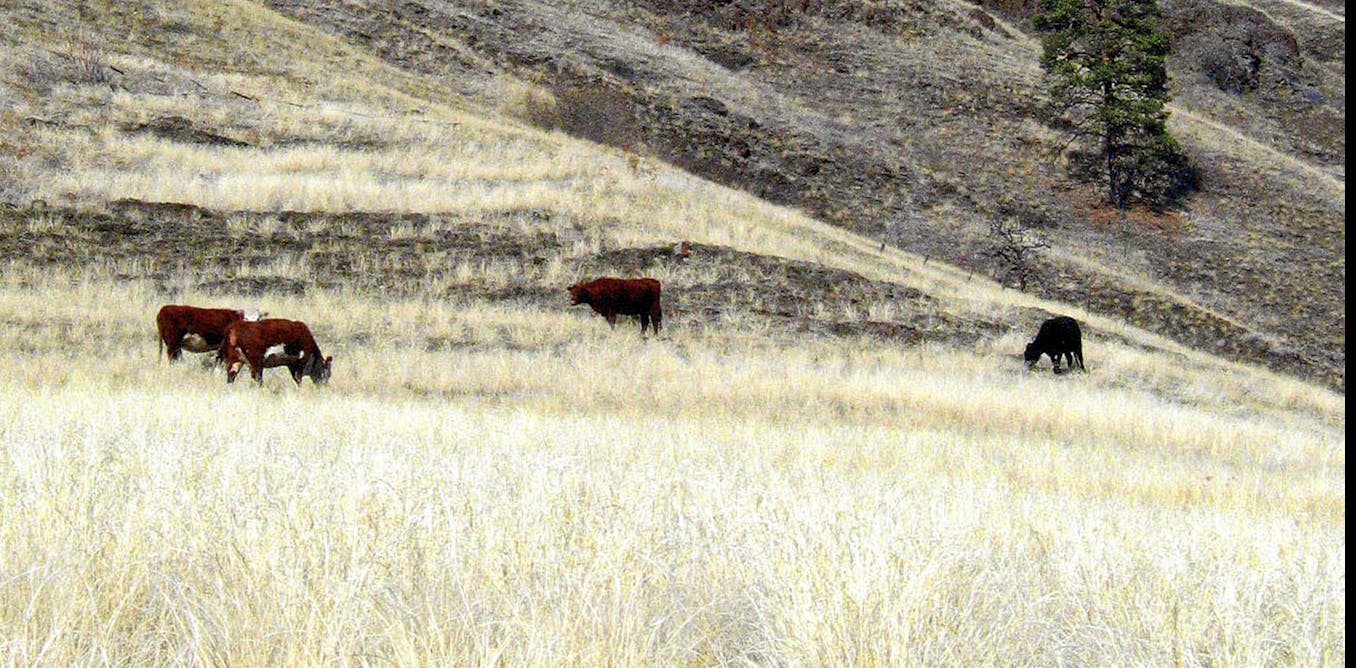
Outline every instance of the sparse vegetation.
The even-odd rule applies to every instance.
[[[171,664],[278,665],[1345,665],[1345,401],[1334,391],[1218,357],[1096,311],[1009,290],[940,259],[923,257],[672,168],[659,152],[645,159],[516,121],[522,109],[558,113],[541,90],[496,71],[486,107],[448,90],[462,79],[419,75],[255,2],[100,3],[97,21],[118,88],[71,80],[42,91],[18,78],[0,113],[20,201],[0,207],[0,598],[0,662],[8,665]],[[221,372],[157,358],[153,313],[165,302],[254,307],[308,322],[335,368],[328,387],[296,386],[280,372],[228,388]],[[651,275],[665,281],[665,335],[647,340],[568,307],[563,285],[598,274]],[[1056,309],[1083,321],[1093,373],[1057,377],[1023,371],[1019,352],[1034,326]],[[0,56],[10,62],[63,25],[68,4],[43,2],[0,9]],[[1170,287],[1128,279],[1147,309],[1179,306]],[[928,210],[940,229],[965,213],[958,199]],[[134,38],[143,15],[174,27]],[[955,178],[955,193],[983,197],[975,180]],[[1061,254],[1060,260],[1096,265],[1098,256]],[[1295,165],[1268,161],[1278,180]]]
[[[1147,351],[1097,336],[1098,372],[1071,382],[1021,370],[1018,332],[970,350],[930,345],[919,350],[869,338],[769,338],[755,318],[733,313],[716,326],[696,330],[693,316],[660,341],[616,335],[594,317],[492,300],[435,300],[348,289],[257,297],[270,309],[308,320],[337,368],[329,387],[295,389],[284,375],[267,376],[264,388],[226,386],[220,372],[159,361],[147,325],[163,293],[148,283],[70,267],[59,277],[12,266],[0,291],[0,312],[9,324],[0,356],[0,510],[4,511],[3,656],[8,663],[169,662],[474,664],[715,664],[748,660],[792,665],[929,663],[1042,665],[1072,653],[1098,664],[1192,663],[1342,665],[1344,411],[1340,397],[1264,374]],[[230,297],[190,291],[187,301],[220,304]]]
[[[1018,289],[1023,291],[1027,290],[1027,282],[1035,270],[1037,255],[1042,251],[1049,248],[1049,244],[1031,229],[1015,217],[1001,219],[994,219],[990,227],[990,248],[985,252],[988,257],[1000,263],[1008,275],[1016,279]]]

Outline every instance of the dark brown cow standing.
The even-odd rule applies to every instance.
[[[242,320],[256,320],[263,314],[253,311],[219,308],[204,308],[186,305],[164,305],[159,311],[156,319],[161,349],[166,351],[170,362],[180,360],[184,350],[196,353],[219,351],[227,327],[233,323]]]
[[[588,304],[596,312],[604,317],[614,329],[618,315],[639,315],[642,336],[649,326],[657,336],[661,327],[662,315],[660,282],[652,278],[624,279],[612,277],[603,277],[587,282],[576,283],[567,288],[572,298],[572,304]]]
[[[257,383],[262,384],[264,368],[284,366],[288,368],[295,382],[300,386],[303,376],[310,376],[315,384],[325,384],[330,377],[332,357],[324,357],[308,327],[303,322],[281,319],[266,319],[257,321],[238,321],[227,328],[220,353],[226,363],[228,383],[233,383],[243,364],[248,363],[251,375]]]

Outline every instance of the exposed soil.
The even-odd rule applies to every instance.
[[[980,9],[927,0],[884,3],[816,2],[806,14],[756,15],[748,2],[582,0],[567,4],[526,0],[413,1],[379,7],[303,0],[268,0],[267,5],[377,51],[394,65],[439,76],[474,98],[490,75],[486,64],[541,83],[556,93],[556,108],[525,111],[531,121],[656,157],[891,244],[1002,279],[1005,269],[985,256],[990,221],[1019,216],[1041,231],[1052,247],[1038,262],[1030,291],[1093,308],[1208,351],[1345,388],[1345,204],[1318,196],[1306,184],[1189,144],[1205,186],[1182,213],[1108,212],[1095,186],[1074,181],[1048,153],[1055,147],[1038,112],[1041,83],[1034,42],[1024,31],[1034,2],[990,0]],[[1172,64],[1177,102],[1282,155],[1344,179],[1344,38],[1344,24],[1319,11],[1284,18],[1207,0],[1180,0],[1162,5],[1176,49]],[[1100,257],[1115,273],[1063,259],[1084,255]],[[1151,293],[1142,284],[1167,286]]]
[[[540,211],[495,211],[474,219],[441,219],[434,227],[428,215],[383,213],[281,213],[217,212],[188,205],[121,200],[100,211],[0,208],[0,255],[59,270],[93,266],[115,267],[120,278],[147,281],[172,301],[184,275],[197,276],[195,289],[225,296],[254,297],[340,288],[393,297],[428,296],[433,285],[439,298],[455,301],[507,301],[537,308],[568,309],[567,285],[544,279],[541,268],[555,260],[570,266],[578,277],[643,274],[662,267],[667,270],[664,298],[666,324],[700,331],[718,322],[755,327],[774,336],[868,336],[909,346],[927,342],[969,346],[1017,328],[1025,331],[1048,314],[1034,310],[1010,323],[949,314],[919,290],[801,261],[748,253],[721,246],[690,244],[690,256],[678,260],[670,247],[616,248],[574,255],[574,241],[549,232],[525,233],[507,221],[551,215]],[[459,263],[505,263],[516,278],[506,284],[491,277],[457,278]],[[870,319],[868,305],[889,303],[890,319]],[[396,227],[409,231],[413,238],[390,236]],[[281,260],[288,269],[272,271]]]

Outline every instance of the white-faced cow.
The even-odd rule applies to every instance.
[[[266,319],[255,321],[238,321],[228,327],[221,345],[221,355],[227,366],[227,383],[233,383],[242,366],[248,363],[252,378],[262,385],[264,369],[274,367],[287,367],[296,383],[300,385],[303,377],[308,376],[317,384],[325,384],[330,377],[332,357],[324,357],[309,328],[303,322],[281,319]]]
[[[1025,348],[1024,359],[1028,368],[1034,368],[1042,355],[1048,355],[1051,359],[1055,373],[1061,373],[1060,363],[1062,357],[1066,359],[1070,370],[1076,368],[1086,371],[1083,360],[1080,328],[1076,320],[1067,316],[1057,316],[1043,322],[1036,336]]]
[[[662,315],[660,282],[652,278],[626,279],[611,277],[603,277],[587,282],[576,283],[567,288],[572,300],[572,305],[587,304],[596,312],[604,317],[611,326],[615,327],[617,315],[639,315],[642,337],[648,326],[657,335],[661,327]]]
[[[179,360],[185,350],[195,353],[219,352],[226,328],[234,322],[242,320],[256,320],[268,314],[253,310],[210,308],[171,304],[163,306],[159,311],[156,318],[161,350],[165,350],[171,362]]]

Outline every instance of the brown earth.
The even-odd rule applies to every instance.
[[[1211,352],[1255,363],[1345,389],[1345,203],[1253,156],[1184,142],[1203,176],[1203,189],[1179,212],[1108,211],[1095,186],[1074,180],[1052,152],[1058,142],[1039,113],[1038,47],[1027,33],[1032,2],[988,0],[982,8],[936,0],[905,2],[784,2],[673,0],[542,2],[534,0],[409,1],[395,4],[268,0],[266,5],[367,47],[398,66],[438,77],[472,98],[484,97],[496,72],[509,72],[553,90],[556,106],[522,110],[534,122],[652,156],[902,248],[1005,279],[1005,268],[986,257],[991,221],[1015,217],[1040,232],[1052,248],[1040,257],[1029,291],[1105,312]],[[1307,172],[1345,182],[1344,6],[1289,4],[1263,12],[1206,0],[1174,0],[1162,4],[1176,51],[1171,61],[1177,109],[1220,126]]]
[[[219,212],[181,204],[119,200],[100,210],[51,208],[40,211],[0,206],[0,256],[25,259],[30,265],[65,270],[78,266],[115,267],[117,278],[146,281],[169,301],[176,301],[182,275],[196,276],[192,289],[233,297],[303,294],[314,289],[342,289],[395,297],[436,297],[456,302],[491,301],[547,309],[568,309],[567,284],[546,277],[540,269],[553,259],[563,261],[576,276],[637,275],[665,269],[665,325],[700,332],[718,321],[773,337],[866,336],[911,345],[927,342],[969,346],[1014,330],[1027,331],[1049,314],[1032,308],[1002,322],[971,315],[951,315],[916,289],[810,263],[748,253],[721,246],[691,244],[688,258],[677,260],[671,247],[614,248],[580,254],[570,249],[585,246],[554,232],[522,233],[521,221],[529,225],[553,214],[535,210],[489,212],[469,219],[441,220],[435,228],[425,214]],[[515,280],[507,286],[481,275],[459,280],[455,270],[460,262],[498,262],[512,267]],[[867,305],[889,303],[895,316],[888,321],[863,318]],[[39,215],[50,221],[37,232],[24,222]],[[284,275],[273,269],[280,259],[293,261]],[[391,238],[395,227],[411,230],[409,238]],[[432,296],[427,286],[442,286]]]

